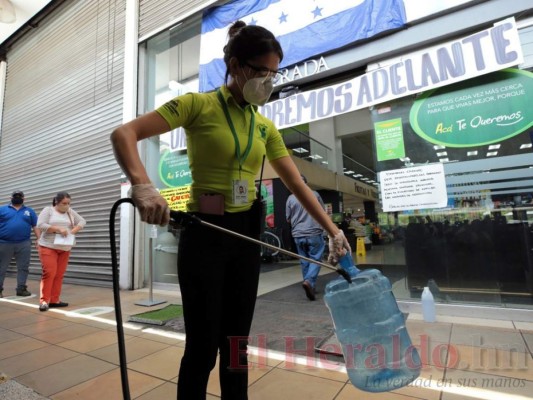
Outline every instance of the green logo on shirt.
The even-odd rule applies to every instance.
[[[263,139],[266,139],[267,131],[267,125],[263,124],[259,124],[258,127],[260,131],[262,140]]]
[[[172,114],[176,117],[180,117],[179,116],[178,108],[179,104],[178,100],[174,99],[173,99],[164,104],[163,106],[168,112]]]

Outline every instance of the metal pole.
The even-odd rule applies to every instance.
[[[257,244],[280,252],[284,254],[316,264],[321,266],[338,272],[338,268],[328,264],[297,254],[285,249],[266,243],[261,241],[221,227],[202,220],[201,224],[208,226],[211,228],[221,231],[240,238]]]
[[[148,274],[148,280],[149,296],[148,300],[136,302],[135,305],[147,306],[147,307],[164,303],[166,303],[166,300],[154,300],[153,297],[153,241],[157,236],[157,227],[154,225],[152,225],[150,234],[149,245],[149,251]]]
[[[148,278],[149,292],[149,302],[153,303],[153,237],[150,237],[149,242],[149,274]]]

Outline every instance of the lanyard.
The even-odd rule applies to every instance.
[[[243,154],[241,156],[240,146],[237,134],[228,109],[226,102],[223,97],[220,89],[216,91],[218,99],[221,104],[223,110],[228,124],[233,136],[235,143],[235,152],[236,158],[239,164],[239,180],[242,169],[242,166],[249,154],[252,146],[254,130],[255,130],[255,116],[252,110],[250,108],[251,118],[248,141],[247,146]]]

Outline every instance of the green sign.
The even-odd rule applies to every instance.
[[[159,175],[162,182],[169,187],[178,187],[192,184],[191,172],[189,168],[189,162],[187,154],[180,154],[177,152],[166,151],[160,158],[159,169]]]
[[[397,159],[405,157],[405,152],[403,131],[401,118],[393,119],[374,123],[376,149],[378,161]]]
[[[410,123],[415,132],[424,139],[435,144],[451,147],[470,147],[490,144],[503,141],[519,134],[533,125],[533,108],[530,103],[533,96],[533,73],[516,69],[506,69],[462,82],[423,93],[415,102],[410,113]]]

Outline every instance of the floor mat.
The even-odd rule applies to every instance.
[[[329,312],[323,300],[324,289],[327,283],[339,276],[333,272],[318,277],[316,285],[316,301],[309,301],[300,282],[259,296],[257,300],[251,331],[251,345],[264,347],[282,352],[295,352],[315,356],[315,346],[332,333],[333,325]]]
[[[183,312],[182,305],[170,304],[163,308],[133,315],[129,317],[129,322],[136,322],[157,325],[163,325],[169,321],[182,317]]]
[[[336,356],[343,357],[342,348],[339,341],[338,341],[334,332],[335,331],[331,331],[329,335],[319,342],[315,348],[316,352]],[[407,320],[408,317],[408,313],[401,313],[404,315],[404,319]]]
[[[260,270],[261,273],[264,273],[278,270],[286,268],[300,268],[300,263],[296,260],[288,260],[284,261],[270,262],[265,262],[261,263]]]
[[[258,297],[256,303],[254,317],[250,334],[250,345],[276,351],[303,354],[313,357],[317,355],[317,351],[333,333],[333,323],[329,312],[323,300],[325,286],[331,281],[340,277],[335,271],[318,277],[316,285],[316,301],[308,301],[300,282],[267,293]],[[184,324],[183,317],[179,317],[165,323],[165,328],[179,332],[184,332]],[[392,284],[396,277],[388,276]],[[336,340],[334,334],[332,340]]]

